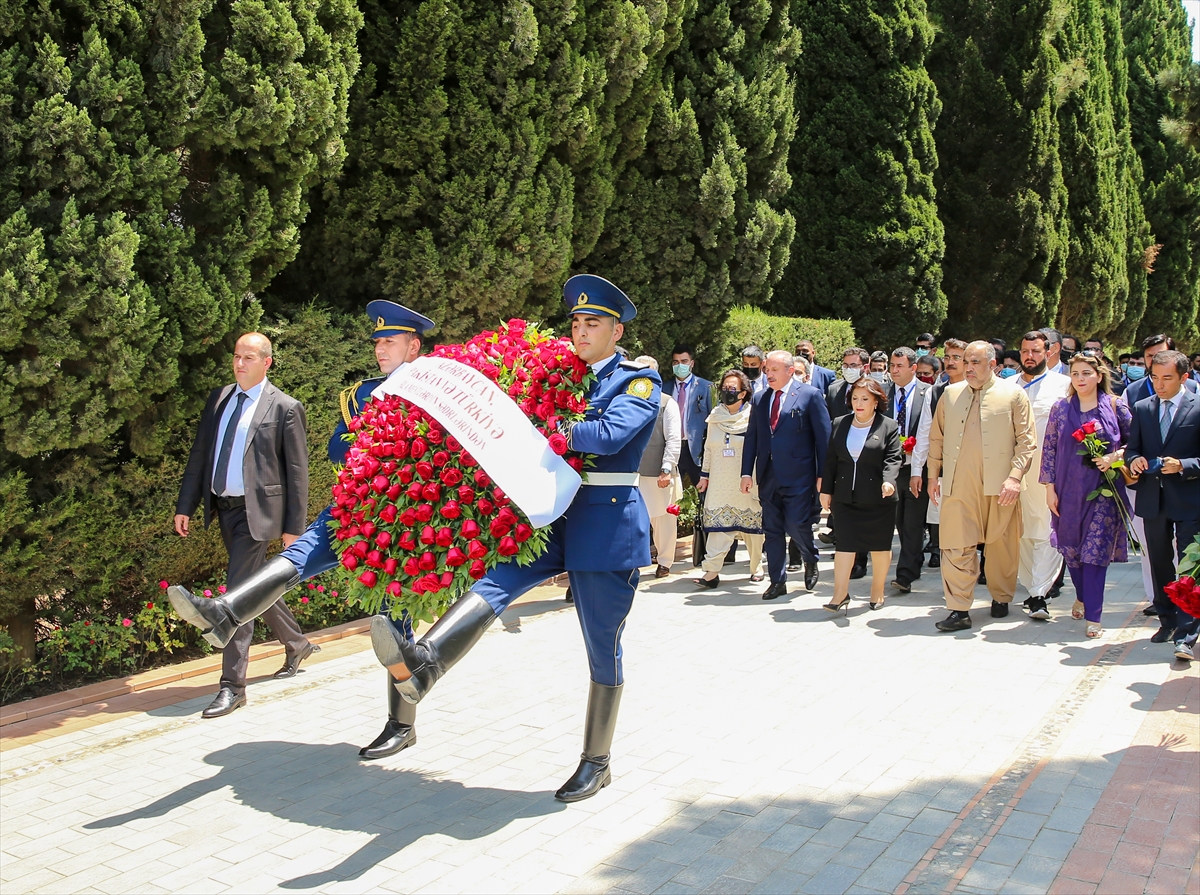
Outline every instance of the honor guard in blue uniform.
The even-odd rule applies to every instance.
[[[201,628],[207,641],[222,648],[240,624],[254,618],[300,582],[336,567],[339,561],[332,545],[331,508],[327,506],[290,547],[268,561],[255,575],[217,599],[198,599],[182,587],[173,586],[167,592],[179,616]],[[335,466],[343,466],[352,442],[346,439],[351,420],[359,414],[374,390],[388,375],[420,356],[421,342],[435,326],[431,320],[394,302],[378,299],[367,304],[367,316],[375,322],[373,335],[376,359],[384,376],[363,380],[343,390],[340,395],[341,418],[328,444],[328,457]],[[393,685],[393,678],[387,677],[388,720],[382,733],[359,753],[365,759],[383,758],[415,744],[415,704],[405,702]],[[413,630],[407,613],[394,623],[386,612],[380,617],[402,637],[412,641]]]
[[[625,323],[637,314],[634,305],[616,286],[598,276],[580,275],[568,279],[563,291],[572,319],[572,339],[578,356],[590,365],[597,377],[589,392],[585,419],[563,429],[573,450],[593,454],[595,465],[563,516],[553,522],[546,552],[526,567],[510,561],[496,566],[466,594],[454,603],[419,642],[413,644],[379,617],[371,622],[372,641],[378,658],[400,681],[396,686],[406,701],[414,704],[426,696],[437,680],[469,651],[500,613],[520,595],[564,571],[568,573],[588,657],[590,684],[581,761],[575,772],[555,797],[570,803],[590,797],[611,781],[609,758],[623,683],[621,634],[639,582],[639,567],[649,565],[649,517],[638,487],[638,467],[658,415],[661,382],[656,371],[622,358],[616,348]]]

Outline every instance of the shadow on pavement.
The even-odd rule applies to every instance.
[[[224,770],[212,777],[190,784],[139,809],[87,823],[85,829],[115,828],[135,820],[164,817],[177,808],[229,786],[238,801],[253,809],[295,823],[334,830],[375,834],[374,838],[332,868],[282,882],[284,888],[306,889],[353,879],[425,836],[439,833],[465,841],[485,836],[520,818],[543,817],[566,809],[548,792],[528,792],[465,786],[457,782],[434,779],[418,772],[359,762],[348,744],[309,744],[275,741],[260,741],[235,745],[206,755],[205,761]]]

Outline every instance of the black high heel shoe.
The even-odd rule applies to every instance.
[[[848,606],[850,602],[850,598],[848,594],[838,603],[828,603],[823,605],[823,608],[828,611],[835,614],[841,611],[845,610],[848,617]]]
[[[699,587],[703,589],[710,589],[715,588],[719,585],[720,581],[719,575],[711,580],[702,577],[693,581]]]
[[[869,601],[869,610],[876,611],[883,608],[886,597],[877,603],[873,601]]]

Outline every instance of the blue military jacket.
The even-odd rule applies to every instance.
[[[600,371],[591,391],[585,418],[571,429],[571,449],[594,455],[594,464],[586,472],[635,474],[656,422],[660,402],[661,380],[655,370],[621,359],[617,356]],[[565,569],[572,571],[607,571],[633,569],[649,564],[649,517],[636,482],[628,486],[583,485],[561,521]]]
[[[377,377],[360,381],[342,390],[339,400],[341,417],[330,439],[327,450],[329,458],[336,466],[343,466],[352,443],[344,438],[349,432],[349,422],[361,412],[363,406],[370,398],[372,392],[385,377]]]

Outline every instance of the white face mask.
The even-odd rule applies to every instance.
[[[858,367],[846,367],[844,366],[842,370],[844,380],[849,383],[857,382],[861,377],[862,369]]]
[[[869,372],[869,377],[879,383],[885,383],[885,373],[881,372]]]

